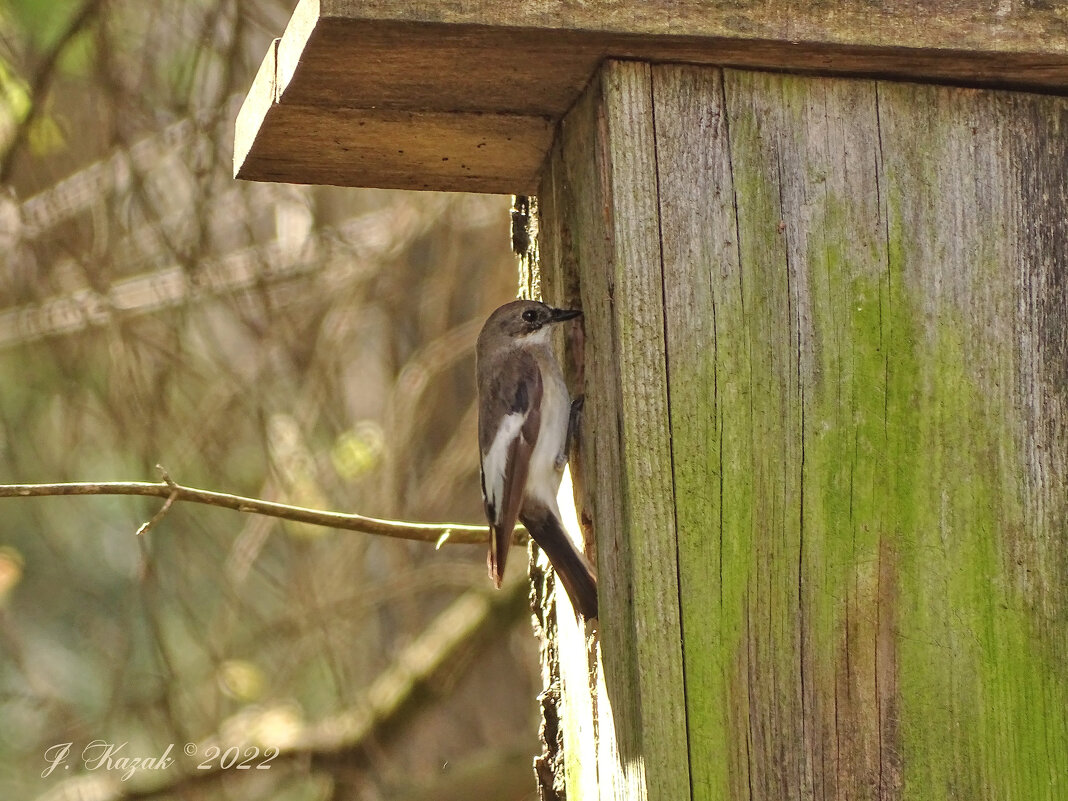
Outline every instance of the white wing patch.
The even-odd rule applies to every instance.
[[[563,463],[559,460],[565,448],[570,410],[570,403],[565,385],[561,377],[552,371],[543,371],[543,392],[540,408],[541,416],[539,433],[530,460],[525,493],[535,498],[551,510],[557,510],[556,498],[562,475]]]
[[[498,524],[504,502],[504,481],[509,451],[514,440],[519,434],[521,428],[526,419],[526,413],[513,412],[503,417],[489,450],[483,454],[482,467],[484,483],[485,501],[494,511],[493,524]]]

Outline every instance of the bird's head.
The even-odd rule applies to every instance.
[[[552,324],[572,319],[580,315],[581,310],[565,309],[558,309],[537,301],[527,300],[516,300],[500,307],[493,312],[487,321],[480,336],[480,340],[491,337],[498,342],[512,342],[518,344],[526,341],[547,339]]]

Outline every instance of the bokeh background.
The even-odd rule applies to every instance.
[[[158,480],[157,463],[181,484],[326,509],[421,521],[480,522],[472,344],[490,309],[516,295],[516,261],[509,248],[508,198],[244,183],[231,179],[233,120],[268,44],[283,30],[296,0],[1,0],[0,25],[0,483]],[[0,798],[348,799],[523,799],[533,797],[540,674],[524,587],[491,591],[482,547],[420,544],[299,525],[193,504],[177,504],[141,538],[134,532],[162,506],[158,498],[102,497],[0,499]],[[282,748],[266,770],[218,769],[230,747]],[[122,779],[120,757],[159,757],[170,746],[173,765]],[[112,767],[81,758],[92,741],[115,744]],[[70,756],[48,774],[45,752],[68,743]]]

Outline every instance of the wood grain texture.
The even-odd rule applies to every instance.
[[[690,780],[684,725],[686,711],[683,693],[682,642],[678,604],[679,595],[674,506],[672,502],[672,460],[664,334],[663,283],[658,271],[647,268],[660,262],[660,235],[656,197],[657,173],[650,65],[637,62],[609,62],[602,73],[603,119],[600,166],[609,183],[613,259],[607,268],[615,349],[627,357],[612,360],[619,387],[623,483],[614,501],[623,505],[625,519],[621,535],[629,538],[630,573],[639,689],[642,707],[641,728],[648,798],[668,801],[684,797]]]
[[[640,35],[644,37],[676,35],[830,43],[1001,52],[1068,54],[1065,38],[1068,23],[1054,6],[1043,4],[996,5],[980,0],[936,0],[920,6],[888,0],[823,0],[816,2],[785,0],[756,4],[700,0],[600,0],[578,3],[567,0],[542,0],[536,3],[503,3],[493,0],[430,4],[416,0],[302,0],[302,5],[318,7],[323,18],[494,26]]]
[[[905,786],[927,784],[935,797],[1050,798],[1068,797],[1068,681],[1068,573],[1065,462],[1068,451],[1064,319],[1068,303],[1065,245],[1068,163],[1068,102],[1062,99],[919,87],[879,86],[880,114],[893,331],[902,346],[891,352],[888,410],[895,416],[889,489],[898,500],[895,522],[908,536],[897,539],[898,627],[912,636],[897,639]],[[951,732],[965,733],[945,748]]]
[[[727,764],[745,767],[744,780],[756,798],[1057,798],[1066,791],[1064,716],[1068,677],[1061,654],[1066,631],[1064,593],[1036,588],[1064,587],[1064,511],[1042,521],[1038,510],[1064,507],[1063,483],[1055,490],[1035,476],[1060,473],[1068,442],[1062,421],[1035,425],[1063,396],[1063,369],[1043,370],[1044,398],[1039,404],[1020,387],[1035,387],[1034,367],[1060,360],[1064,339],[1025,334],[1044,325],[1020,316],[1028,298],[1041,297],[1054,320],[1065,314],[1064,250],[1054,239],[1068,208],[1061,184],[1066,161],[1064,100],[997,93],[727,72],[724,107],[707,75],[701,103],[684,71],[654,96],[659,110],[674,95],[675,106],[657,119],[693,131],[687,148],[656,131],[662,177],[689,166],[689,191],[661,186],[664,254],[679,227],[691,288],[711,280],[711,302],[702,313],[667,317],[670,372],[682,576],[720,569],[720,640],[710,655],[719,675],[739,660],[748,668],[713,706],[733,728],[718,737],[740,750]],[[723,190],[722,162],[693,171],[709,141],[699,122],[721,106],[725,110],[741,269],[740,288],[718,277],[730,271],[730,254],[710,255],[708,242],[730,228],[709,214]],[[675,406],[698,360],[694,318],[714,319],[713,421],[695,440],[685,416],[676,428]],[[697,652],[710,593],[698,586],[695,600],[683,582],[688,705],[705,698],[706,656]],[[682,521],[693,496],[727,541],[749,548],[742,561],[688,547]],[[706,455],[707,474],[723,486],[721,507],[701,502],[700,480],[682,481],[687,454],[699,461],[707,432],[719,435],[708,450],[725,452],[721,473]],[[696,797],[731,797],[743,777],[714,773],[702,795],[695,744],[706,742],[708,722],[690,713]],[[744,607],[744,654],[731,641],[731,604]],[[749,697],[744,716],[730,707],[742,691]],[[702,367],[691,378],[707,387],[710,371]],[[1035,430],[1043,430],[1041,447],[1025,444]],[[692,346],[673,359],[671,341]]]
[[[671,487],[671,461],[663,358],[663,306],[660,276],[641,267],[660,260],[655,201],[656,175],[651,106],[651,72],[646,64],[612,64],[565,119],[542,185],[542,281],[559,272],[559,265],[577,265],[584,313],[586,385],[598,391],[587,396],[582,457],[585,514],[595,522],[603,622],[601,645],[603,660],[598,693],[600,797],[604,798],[684,798],[689,783],[682,693],[682,660]],[[629,360],[618,359],[619,349],[631,355]]]
[[[595,83],[563,121],[539,190],[541,276],[548,298],[560,291],[558,283],[565,274],[581,276],[581,302],[586,345],[584,358],[585,388],[596,386],[599,391],[587,395],[584,408],[580,464],[571,464],[578,475],[580,516],[596,523],[600,621],[613,621],[596,646],[602,654],[609,649],[613,656],[599,666],[596,697],[598,731],[597,756],[601,799],[643,798],[645,782],[639,759],[641,755],[641,706],[637,656],[630,633],[633,629],[629,544],[625,531],[623,504],[617,502],[622,472],[621,433],[619,416],[620,388],[612,360],[612,313],[607,274],[613,258],[614,246],[606,230],[609,193],[600,165],[600,85]],[[612,687],[611,703],[604,702],[606,685]]]
[[[570,108],[599,65],[608,58],[699,63],[738,67],[920,79],[974,85],[1033,87],[1068,92],[1068,21],[1057,7],[1034,3],[992,4],[983,0],[943,0],[920,7],[891,0],[809,4],[793,2],[749,4],[687,0],[664,5],[643,2],[431,3],[403,1],[301,0],[271,59],[266,59],[255,82],[271,90],[249,92],[235,144],[235,175],[254,180],[323,181],[353,185],[428,187],[447,190],[531,192],[550,145],[543,136],[536,151],[521,146],[502,164],[510,140],[523,144],[525,127],[553,127]],[[349,142],[364,139],[356,123],[383,113],[385,125],[397,111],[412,114],[379,140],[368,139],[366,148],[378,157],[353,163]],[[436,164],[433,153],[458,151],[442,128],[457,131],[458,143],[486,140],[499,156],[477,151]],[[305,128],[321,126],[321,114],[341,112],[328,135],[308,136]],[[497,122],[485,131],[477,117],[485,113]],[[442,126],[439,116],[454,114],[456,122]]]
[[[263,180],[345,186],[358,185],[425,190],[440,189],[446,180],[451,190],[501,194],[531,190],[537,186],[536,166],[520,178],[516,171],[516,161],[538,163],[552,139],[552,128],[544,119],[484,114],[474,115],[293,106],[274,104],[259,131],[264,147],[278,156],[261,156],[258,169]],[[422,133],[418,138],[410,135],[416,128]]]
[[[725,78],[743,269],[758,285],[770,280],[782,288],[770,305],[748,300],[747,327],[761,342],[781,330],[776,348],[752,363],[753,374],[771,370],[778,410],[788,424],[781,429],[755,426],[749,459],[778,459],[787,478],[779,488],[764,481],[753,499],[754,511],[767,503],[769,490],[789,512],[768,543],[768,526],[752,520],[756,559],[772,577],[769,585],[749,597],[750,618],[781,621],[758,660],[779,668],[764,672],[764,688],[753,697],[764,699],[767,689],[790,701],[778,707],[762,704],[757,716],[769,745],[785,735],[798,744],[796,751],[776,758],[763,746],[765,768],[751,777],[764,796],[894,798],[897,786],[892,758],[884,766],[880,753],[897,753],[893,716],[882,710],[880,692],[892,686],[894,665],[880,663],[879,616],[888,612],[881,572],[881,539],[885,526],[880,503],[872,498],[886,482],[880,472],[884,369],[880,362],[886,258],[878,175],[878,131],[874,83],[788,79],[778,76],[730,72]],[[768,261],[775,265],[772,276],[764,273]]]
[[[1068,99],[1027,94],[792,76],[677,65],[611,64],[565,121],[540,189],[553,211],[542,222],[543,262],[555,264],[550,284],[577,273],[585,315],[587,434],[582,465],[599,550],[602,587],[599,775],[602,798],[1022,800],[1068,798],[1068,311]],[[666,775],[655,768],[683,748],[688,759]]]
[[[563,776],[556,777],[571,798],[596,798],[598,794],[598,725],[594,686],[591,674],[596,675],[599,653],[597,638],[591,633],[598,626],[575,615],[566,594],[558,590],[554,609],[556,630],[554,639],[542,641],[543,653],[549,651],[555,660],[543,660],[543,673],[554,677],[547,682],[547,690],[557,689],[561,702],[561,725],[564,756]],[[544,185],[549,190],[530,202],[532,209],[529,248],[534,254],[536,275],[530,276],[524,294],[534,294],[536,285],[542,300],[558,308],[581,308],[576,271],[569,255],[567,220],[561,216],[551,179]],[[558,495],[562,519],[576,543],[581,544],[592,563],[596,565],[596,553],[589,524],[583,525],[582,509],[588,505],[585,488],[573,478],[582,475],[581,446],[583,431],[581,425],[573,437],[568,469]],[[574,395],[584,390],[584,338],[582,321],[565,327],[561,354],[566,380]],[[538,252],[547,254],[537,259]]]
[[[653,71],[665,314],[668,321],[666,342],[682,618],[692,792],[695,798],[746,798],[749,794],[748,730],[752,695],[747,667],[745,587],[749,579],[752,548],[750,527],[727,523],[728,508],[745,509],[754,500],[750,470],[730,468],[741,457],[724,432],[743,438],[752,427],[750,349],[736,345],[745,321],[727,125],[720,71],[697,67],[659,66]]]

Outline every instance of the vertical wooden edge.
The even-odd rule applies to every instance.
[[[584,313],[586,406],[581,466],[586,486],[580,495],[596,531],[599,574],[601,583],[600,659],[597,663],[598,778],[600,798],[682,799],[690,794],[672,492],[672,475],[664,355],[663,292],[657,216],[657,190],[650,69],[643,63],[608,63],[561,124],[550,170],[558,253],[547,257],[577,272]]]
[[[604,170],[609,187],[610,230],[614,254],[608,273],[614,343],[613,367],[619,388],[620,437],[622,484],[614,500],[624,508],[623,535],[628,541],[633,631],[641,722],[641,751],[649,799],[671,800],[690,797],[690,778],[686,731],[685,689],[679,604],[678,565],[665,334],[663,271],[659,220],[658,177],[651,65],[646,63],[608,61],[603,68]]]
[[[599,639],[594,640],[597,787],[600,799],[643,798],[645,783],[639,742],[641,722],[631,597],[631,582],[620,485],[622,478],[619,419],[620,389],[614,365],[616,359],[610,271],[615,257],[611,234],[610,187],[607,182],[601,78],[597,75],[561,123],[544,178],[540,203],[553,209],[553,231],[543,233],[544,258],[554,261],[564,278],[560,285],[581,298],[583,338],[580,363],[585,399],[578,458],[572,466],[584,536],[595,535],[600,598]]]
[[[745,379],[739,367],[738,329],[731,313],[740,281],[735,208],[721,70],[713,66],[655,65],[652,72],[655,114],[667,359],[678,550],[681,629],[685,639],[684,658],[687,716],[687,733],[694,798],[742,798],[748,793],[747,730],[745,673],[736,667],[741,646],[739,608],[733,596],[738,583],[730,558],[724,576],[723,506],[735,500],[724,498],[722,398]],[[719,326],[725,326],[723,352],[718,348]],[[729,551],[737,546],[737,529],[731,529]]]
[[[297,70],[321,21],[320,0],[300,0],[297,5],[277,45],[277,72],[278,96],[280,100],[296,75]]]
[[[277,100],[277,59],[279,39],[275,38],[271,43],[259,67],[249,91],[240,108],[235,121],[235,133],[233,178],[244,178],[243,168],[269,113]]]
[[[555,617],[557,633],[555,675],[549,678],[550,685],[558,682],[560,704],[559,711],[565,785],[568,799],[593,799],[597,796],[598,776],[595,700],[593,694],[591,649],[596,649],[595,641],[587,638],[587,630],[595,624],[586,622],[576,615],[565,593],[558,587],[555,595]],[[540,275],[538,282],[543,301],[559,307],[577,307],[580,301],[568,293],[568,266],[574,263],[566,250],[567,226],[556,203],[557,185],[556,172],[559,165],[559,148],[554,148],[542,174],[538,197],[532,205],[536,208],[537,248]],[[580,521],[581,495],[573,484],[574,477],[582,473],[573,453],[560,488],[559,505],[565,527],[572,538],[582,547],[583,535]],[[564,352],[562,361],[570,391],[575,395],[583,391],[575,363],[575,340],[581,345],[581,323],[564,327]]]
[[[293,78],[305,49],[319,21],[319,0],[300,0],[282,36],[273,40],[268,48],[235,121],[234,167],[233,174],[235,178],[249,178],[264,180],[261,174],[253,175],[246,165],[258,139],[270,135],[271,115]],[[299,173],[299,168],[287,168],[286,172]]]
[[[1019,384],[1020,403],[1034,411],[1035,423],[1020,445],[1028,475],[1028,493],[1036,510],[1035,523],[1047,532],[1045,541],[1038,544],[1037,556],[1026,570],[1041,571],[1041,580],[1028,582],[1025,573],[1015,577],[1031,609],[1036,630],[1040,632],[1061,675],[1068,678],[1068,648],[1055,647],[1059,620],[1062,636],[1068,620],[1068,543],[1055,532],[1068,532],[1068,409],[1068,133],[1068,97],[1059,98],[1021,95],[1016,101],[1016,117],[1036,134],[1022,139],[1007,131],[1012,163],[1026,166],[1019,179],[1024,196],[1044,199],[1036,208],[1017,208],[1019,226],[1036,232],[1021,247],[1022,263],[1029,266],[1020,276],[1020,329],[1030,333],[1019,340],[1022,363],[1035,365],[1035,374]],[[1068,747],[1054,769],[1062,777],[1061,784],[1068,795]],[[1064,740],[1068,740],[1068,721],[1061,717]],[[1068,679],[1061,693],[1068,695]],[[1046,250],[1047,243],[1053,243],[1052,253]]]

